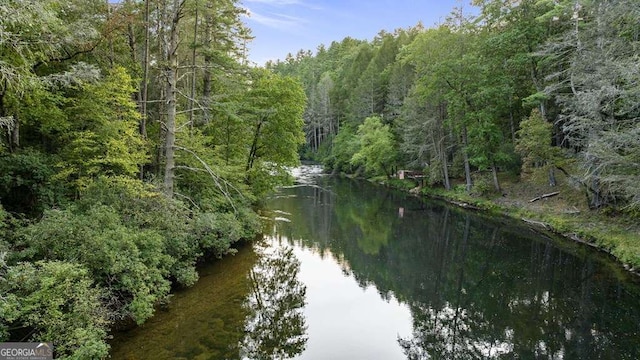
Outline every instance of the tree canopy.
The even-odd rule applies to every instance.
[[[370,41],[359,41],[349,38],[320,47],[316,54],[300,51],[301,56],[267,64],[274,71],[299,77],[305,86],[309,101],[305,118],[307,150],[304,156],[321,161],[336,171],[356,172],[371,165],[361,154],[350,160],[360,147],[358,129],[372,116],[378,116],[397,142],[388,158],[392,166],[424,171],[431,185],[441,184],[449,190],[453,178],[464,177],[467,192],[473,190],[474,182],[490,174],[496,192],[500,192],[498,172],[527,173],[537,168],[548,169],[553,184],[553,169],[559,167],[588,192],[590,207],[614,207],[634,214],[640,209],[637,160],[638,106],[638,76],[639,12],[633,1],[559,1],[527,0],[523,1],[477,0],[478,15],[471,16],[456,8],[442,24],[426,29],[420,24],[408,29],[398,29],[391,33],[383,31]]]
[[[192,285],[197,279],[196,263],[202,259],[233,253],[236,242],[253,238],[260,227],[252,205],[276,186],[290,181],[284,170],[299,163],[298,148],[303,142],[303,115],[306,98],[300,80],[248,65],[247,44],[252,35],[240,17],[247,12],[237,0],[126,0],[115,3],[102,0],[13,0],[0,2],[0,290],[0,341],[55,341],[58,358],[97,359],[108,357],[107,335],[111,326],[133,322],[141,324],[152,316],[158,304],[167,301],[172,287]]]

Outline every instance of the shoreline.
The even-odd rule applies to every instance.
[[[613,237],[607,239],[588,229],[579,230],[582,225],[589,220],[577,215],[572,223],[558,217],[555,222],[548,218],[550,216],[554,218],[555,214],[547,215],[528,209],[520,208],[499,203],[491,199],[473,196],[468,194],[461,196],[453,191],[416,186],[409,187],[405,186],[412,183],[411,181],[391,179],[382,180],[378,179],[361,179],[396,190],[424,199],[436,199],[464,209],[482,212],[486,214],[499,216],[520,222],[532,230],[546,236],[555,236],[571,242],[587,246],[611,257],[622,269],[640,279],[640,253],[631,254],[630,257],[638,261],[624,261],[618,253],[625,252]],[[630,238],[635,235],[640,244],[640,237],[631,230],[626,230],[619,228],[615,229]],[[341,174],[338,176],[355,177],[345,174]]]

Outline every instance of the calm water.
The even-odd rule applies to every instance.
[[[241,248],[237,254],[201,269],[201,279],[195,287],[177,293],[166,310],[162,310],[144,326],[116,336],[112,343],[112,359],[521,359],[640,359],[640,286],[605,256],[574,244],[545,238],[509,221],[488,218],[436,203],[424,202],[360,182],[315,176],[312,168],[303,169],[299,186],[283,189],[268,201],[265,216],[265,241]]]

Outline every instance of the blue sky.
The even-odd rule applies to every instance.
[[[398,28],[405,28],[415,25],[420,21],[427,27],[443,22],[454,7],[462,7],[466,14],[471,12],[472,8],[468,1],[456,0],[243,0],[242,5],[249,10],[250,16],[244,20],[250,28],[255,39],[250,43],[250,60],[262,66],[268,60],[284,59],[288,52],[294,54],[301,49],[315,50],[319,44],[329,45],[333,41],[339,41],[348,36],[358,39],[370,40],[381,30],[392,31]]]

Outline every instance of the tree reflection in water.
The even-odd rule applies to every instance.
[[[292,247],[278,247],[274,249],[264,245],[256,245],[256,250],[259,256],[259,260],[249,274],[252,286],[250,293],[244,305],[249,313],[245,325],[245,337],[242,343],[243,359],[288,359],[300,354],[304,351],[308,338],[306,333],[307,329],[303,312],[306,301],[306,286],[297,279],[300,268],[300,262],[293,253]]]
[[[413,334],[397,341],[409,359],[474,359],[478,358],[571,359],[640,359],[640,306],[640,287],[610,263],[609,259],[585,247],[539,235],[508,221],[479,215],[381,190],[368,184],[344,179],[320,178],[316,187],[298,187],[285,190],[270,202],[270,208],[286,212],[291,222],[274,230],[273,236],[281,236],[292,244],[334,257],[362,288],[374,286],[382,299],[394,298],[409,307],[413,318]],[[404,209],[399,217],[399,206]],[[319,191],[321,187],[332,191]]]
[[[484,317],[482,311],[477,311],[472,304],[468,304],[467,290],[463,287],[465,280],[465,266],[471,221],[468,214],[465,218],[460,252],[454,256],[457,269],[452,277],[451,285],[455,295],[450,297],[450,301],[437,301],[441,306],[430,306],[415,300],[409,304],[414,318],[414,333],[411,339],[397,339],[409,360],[433,359],[458,359],[499,358],[503,355],[510,353],[513,349],[511,342],[512,333],[505,332],[503,339],[499,339],[494,336],[482,337],[491,326]],[[450,241],[449,213],[447,209],[443,218],[443,237],[446,243]],[[497,229],[494,229],[491,244],[495,244]],[[487,266],[478,266],[484,274]],[[436,281],[436,286],[440,285],[440,281]],[[440,293],[440,289],[436,289],[436,294]]]

